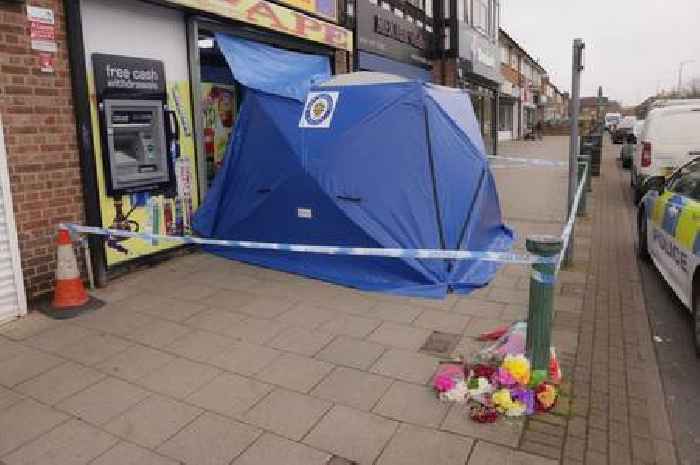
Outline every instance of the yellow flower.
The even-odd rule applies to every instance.
[[[527,385],[530,378],[530,364],[527,358],[522,354],[520,355],[506,355],[503,362],[502,367],[509,372],[514,379],[521,385]]]
[[[506,411],[512,407],[513,403],[509,389],[500,389],[492,394],[492,401],[497,410],[502,413]]]

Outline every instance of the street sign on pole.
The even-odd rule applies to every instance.
[[[571,215],[576,189],[578,165],[579,143],[579,126],[580,100],[580,83],[581,73],[584,68],[584,53],[585,45],[582,39],[578,38],[574,40],[572,50],[572,81],[570,105],[570,135],[569,158],[569,177],[567,205],[567,209],[568,215]],[[567,250],[565,250],[564,265],[569,265],[573,260],[574,233],[572,230]]]

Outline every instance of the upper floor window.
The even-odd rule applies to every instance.
[[[501,45],[500,49],[501,59],[501,63],[505,64],[509,64],[509,51],[507,47]]]
[[[489,16],[489,0],[473,0],[473,12],[472,23],[474,27],[484,33],[489,34],[490,25]]]

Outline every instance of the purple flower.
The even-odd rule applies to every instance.
[[[518,388],[513,390],[511,394],[514,400],[518,401],[524,404],[526,408],[525,413],[527,415],[531,415],[534,413],[535,401],[535,396],[533,391],[528,389],[522,389]]]

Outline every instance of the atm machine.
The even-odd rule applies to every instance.
[[[155,60],[94,53],[92,57],[97,102],[99,113],[101,144],[106,193],[114,199],[115,215],[110,228],[139,232],[140,224],[128,218],[138,204],[133,200],[140,193],[173,197],[177,194],[174,164],[179,155],[179,130],[176,114],[168,109],[165,72],[162,61]],[[107,246],[126,254],[127,250],[120,243],[127,238],[109,238]],[[123,199],[125,195],[132,195],[131,209],[124,214]]]

